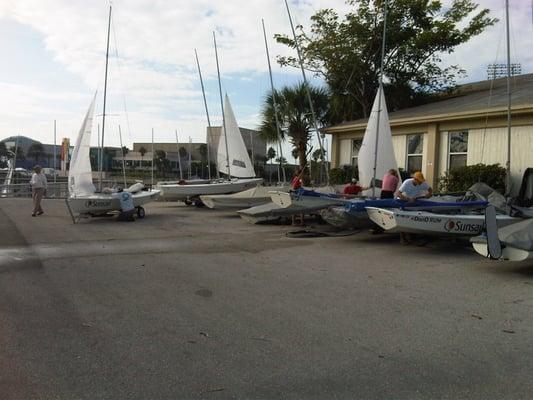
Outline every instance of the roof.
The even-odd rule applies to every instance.
[[[443,99],[426,104],[389,113],[390,124],[405,122],[405,123],[424,122],[446,119],[450,119],[480,115],[486,115],[491,112],[501,112],[507,110],[507,81],[505,77],[494,80],[489,80],[461,85]],[[516,112],[523,110],[533,110],[533,74],[525,74],[511,78],[511,88],[512,110]],[[341,123],[324,129],[328,132],[361,125],[366,125],[368,118]]]

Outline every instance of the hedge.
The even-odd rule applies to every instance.
[[[487,165],[483,164],[476,164],[452,169],[446,172],[438,181],[438,188],[440,192],[465,192],[469,187],[478,182],[483,182],[499,192],[503,193],[505,189],[506,169],[498,164]]]

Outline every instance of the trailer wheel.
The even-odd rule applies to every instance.
[[[183,202],[188,206],[189,206],[193,204],[193,202],[191,200],[187,199]]]
[[[139,206],[138,208],[137,206],[137,214],[138,218],[143,219],[145,216],[145,209],[143,207]]]

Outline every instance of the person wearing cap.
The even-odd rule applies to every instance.
[[[367,188],[360,186],[355,178],[352,178],[350,182],[345,186],[343,190],[343,194],[347,197],[357,196],[359,194],[364,190],[368,189]]]
[[[403,200],[410,202],[414,202],[419,198],[428,198],[432,196],[433,190],[425,180],[424,175],[419,170],[413,174],[413,177],[404,181],[400,187],[398,191],[398,199]]]
[[[34,168],[34,172],[30,180],[30,184],[32,192],[33,208],[32,217],[43,214],[44,212],[41,206],[41,202],[46,193],[47,185],[47,180],[45,175],[42,171],[41,166],[37,165]]]

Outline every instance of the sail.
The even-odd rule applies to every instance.
[[[227,143],[230,172],[231,177],[246,178],[255,177],[255,172],[249,156],[227,95],[225,96],[224,112],[225,122],[227,133]],[[219,138],[217,154],[217,162],[218,168],[221,173],[227,174],[227,160],[226,153],[225,132],[223,127]]]
[[[378,92],[374,101],[370,117],[368,121],[363,140],[358,156],[358,161],[359,181],[364,186],[370,186],[374,175],[374,170],[375,158],[377,154],[377,160],[375,176],[377,181],[380,181],[386,172],[391,169],[398,169],[392,142],[392,137],[386,104],[382,86],[380,85]],[[377,142],[377,152],[376,149],[376,138],[378,134],[378,123],[379,125],[379,134]],[[381,104],[378,103],[381,96]],[[376,190],[376,195],[380,192]],[[377,111],[381,108],[381,112]],[[377,184],[378,188],[381,185]]]
[[[93,194],[96,190],[92,180],[92,173],[90,159],[90,142],[93,116],[96,94],[95,94],[79,132],[70,162],[68,182],[69,192],[70,196],[83,196]]]

